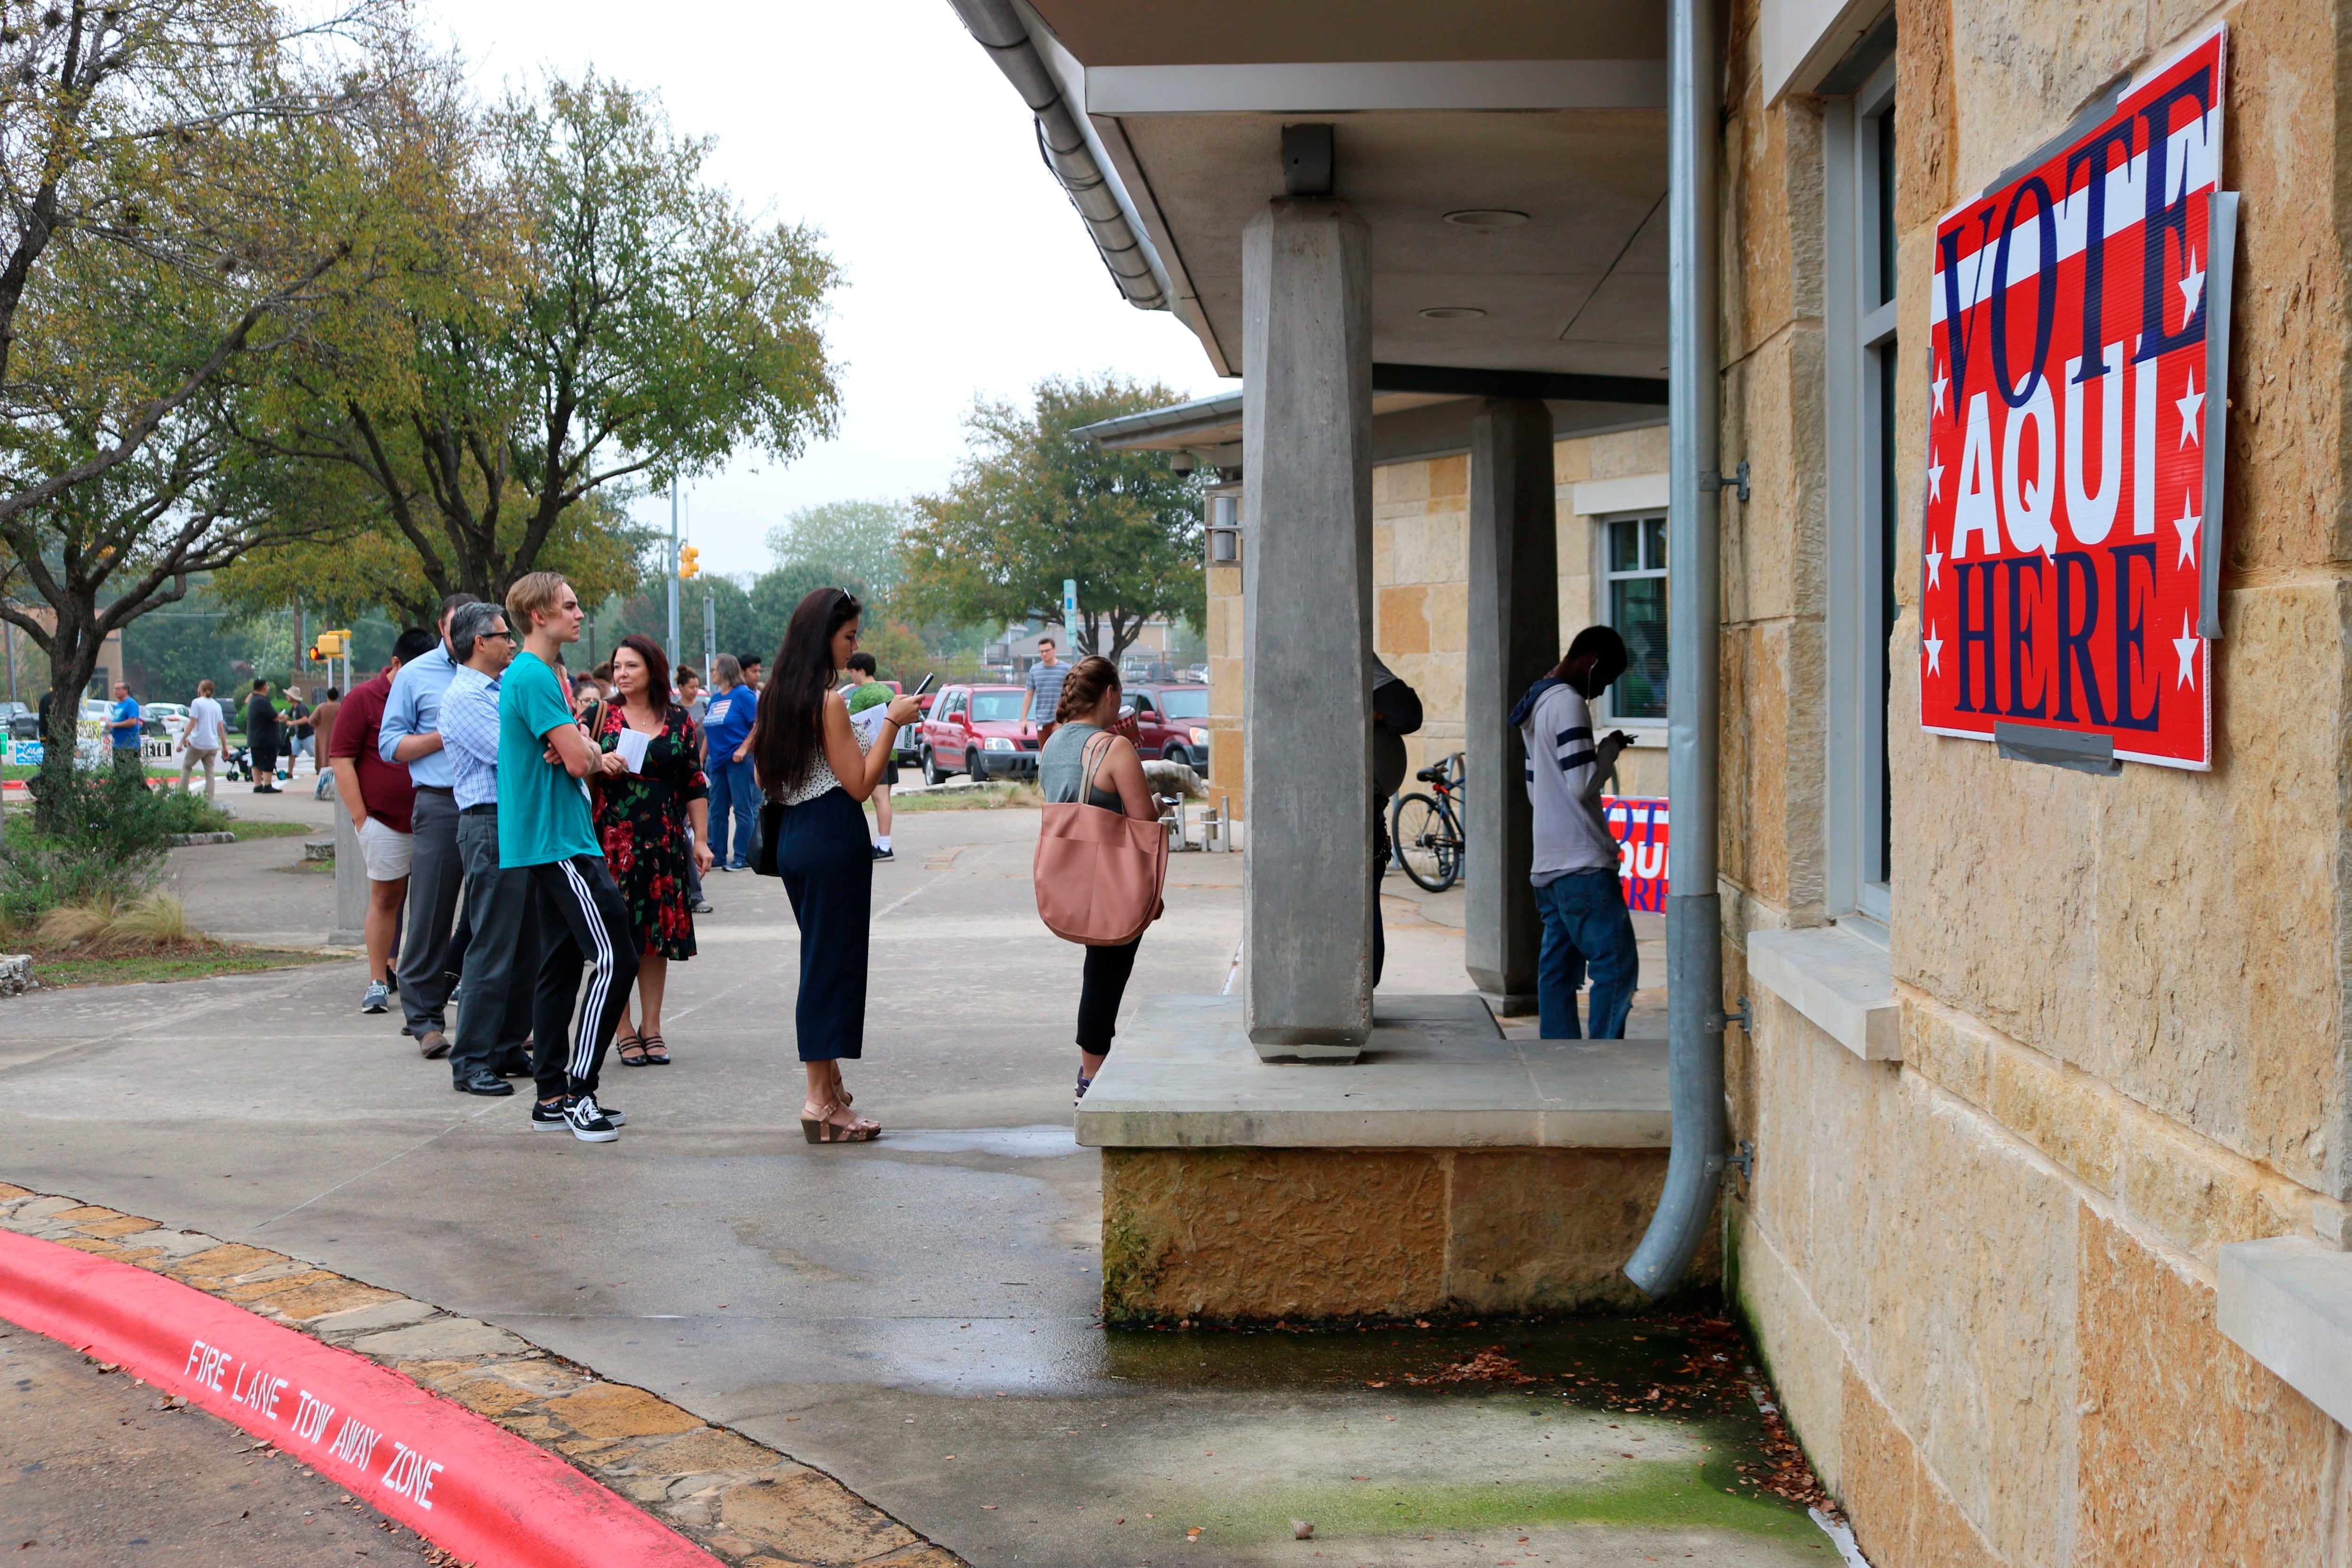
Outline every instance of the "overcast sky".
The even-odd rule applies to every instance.
[[[486,97],[551,68],[573,76],[586,67],[658,91],[678,131],[718,138],[709,172],[754,212],[815,226],[847,276],[827,331],[834,355],[845,368],[841,433],[782,467],[751,454],[692,487],[689,532],[708,570],[755,572],[769,564],[762,536],[794,508],[838,499],[898,499],[942,485],[963,452],[962,417],[975,395],[1018,395],[1044,374],[1115,370],[1196,396],[1222,388],[1194,338],[1166,312],[1139,311],[1123,301],[1037,152],[1026,108],[943,0],[858,0],[854,4],[735,0],[672,8],[605,0],[434,0],[436,23],[469,58]],[[667,503],[647,500],[640,514],[667,522]]]

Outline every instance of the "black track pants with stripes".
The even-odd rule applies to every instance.
[[[541,940],[541,959],[534,996],[534,1074],[541,1100],[593,1091],[617,1023],[625,1009],[637,971],[637,957],[621,898],[603,858],[583,856],[530,868]],[[580,984],[583,964],[590,972],[584,994]],[[575,997],[579,1014],[578,1030],[572,1028]]]

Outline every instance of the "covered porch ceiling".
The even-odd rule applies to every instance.
[[[1443,7],[1405,0],[1015,0],[1036,45],[1089,130],[1169,282],[1170,304],[1194,331],[1219,374],[1237,374],[1242,355],[1242,230],[1284,188],[1281,127],[1308,121],[1334,125],[1334,195],[1355,207],[1371,231],[1373,359],[1388,365],[1548,375],[1626,377],[1659,383],[1659,395],[1624,399],[1624,417],[1654,415],[1667,363],[1664,7],[1633,0],[1461,0]]]

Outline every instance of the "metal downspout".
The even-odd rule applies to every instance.
[[[1664,1189],[1644,1237],[1624,1272],[1654,1300],[1673,1290],[1708,1233],[1719,1184],[1726,1135],[1720,910],[1717,889],[1717,763],[1719,700],[1719,426],[1717,186],[1720,112],[1717,26],[1714,0],[1671,0],[1669,47],[1670,283],[1669,802],[1672,816],[1667,931],[1670,1087],[1673,1140]]]
[[[1115,281],[1131,304],[1142,309],[1168,309],[1170,290],[1141,237],[1119,200],[1057,78],[1041,56],[1012,0],[949,0],[976,40],[982,44],[1032,110],[1045,158],[1078,212]]]

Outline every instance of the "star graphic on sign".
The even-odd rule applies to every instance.
[[[2184,491],[2183,515],[2174,522],[2179,536],[2179,557],[2177,564],[2189,564],[2195,559],[2194,539],[2201,523],[2201,516],[2192,512],[2188,493]]]
[[[1944,642],[1935,635],[1935,625],[1931,622],[1928,630],[1928,635],[1921,640],[1927,655],[1930,674],[1940,674],[1940,651]]]
[[[2192,251],[2189,258],[2188,272],[2177,284],[2184,296],[2185,304],[2183,326],[2185,330],[2189,320],[2194,318],[2200,300],[2206,275],[2199,267],[2196,254]]]
[[[2182,398],[2175,401],[2182,419],[2181,447],[2193,443],[2201,445],[2201,434],[2199,421],[2205,395],[2196,391],[2193,369],[2188,379],[2188,390]]]
[[[1932,550],[1924,556],[1927,565],[1930,588],[1940,586],[1940,565],[1944,558],[1944,553],[1939,551]]]
[[[1948,385],[1948,377],[1942,363],[1937,361],[1935,375],[1931,382],[1934,396],[1933,411],[1941,414],[1945,408],[1947,389]]]
[[[1935,460],[1937,456],[1931,446],[1931,462],[1927,470],[1930,484],[1930,501],[1940,500],[1940,485],[1941,476],[1945,470],[1945,466]]]
[[[2177,686],[2193,686],[2196,655],[2202,642],[2194,633],[2184,612],[2181,636],[2172,640],[2179,664]]]

